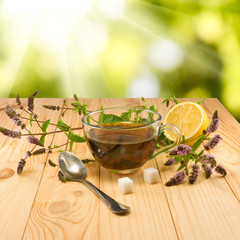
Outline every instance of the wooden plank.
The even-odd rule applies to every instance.
[[[44,174],[34,203],[23,239],[98,239],[98,235],[99,227],[98,223],[99,219],[99,199],[88,189],[79,182],[71,182],[63,183],[58,180],[57,173],[59,169],[47,165],[44,170]],[[99,185],[99,167],[96,163],[87,165],[88,174],[87,179],[98,187]],[[80,158],[90,158],[92,157],[87,147],[86,143],[82,143],[73,145],[73,153],[77,155]],[[78,127],[81,126],[81,117],[77,114],[70,112],[64,116],[63,121],[72,126]],[[100,108],[100,101],[97,99],[87,99],[86,102],[89,106],[89,109],[96,109]],[[58,145],[65,141],[64,134],[58,133],[54,138],[54,143]],[[59,153],[57,152],[52,154],[48,157],[54,162],[57,163]],[[68,103],[72,101],[72,99],[68,99]],[[81,131],[76,133],[81,133]]]
[[[214,176],[207,180],[202,176],[195,185],[188,184],[187,180],[182,184],[178,186],[168,187],[164,187],[174,221],[177,231],[179,239],[239,239],[240,231],[240,206],[238,201],[224,178],[220,177],[215,174]],[[177,168],[176,166],[172,167],[166,167],[162,164],[167,160],[166,156],[162,155],[157,158],[157,162],[163,183],[167,182],[175,173]],[[163,106],[158,99],[154,100],[148,99],[149,104],[155,103],[164,118],[167,111],[166,107]],[[207,111],[209,116],[211,116],[216,107],[210,100],[205,102],[209,107],[211,104],[211,112]],[[226,144],[223,141],[223,145],[216,148],[216,152],[221,148],[225,149]],[[226,151],[221,151],[221,154],[226,154]],[[181,99],[179,100],[183,101],[186,99]]]
[[[12,120],[8,117],[7,116],[5,112],[5,108],[8,104],[14,109],[15,109],[16,103],[15,99],[12,99],[0,98],[0,117],[1,121],[0,125],[1,127],[5,127],[9,129],[13,129],[15,125]],[[0,137],[0,148],[2,148],[3,147],[5,142],[7,138],[1,134]],[[1,161],[0,163],[1,165]]]
[[[26,168],[22,176],[17,176],[15,172],[19,157],[23,156],[30,145],[27,141],[8,139],[0,135],[1,146],[0,151],[1,156],[0,171],[7,168],[11,170],[0,174],[0,210],[1,214],[0,227],[0,239],[20,239],[24,233],[23,239],[239,239],[240,230],[239,179],[239,137],[240,128],[239,124],[217,99],[208,99],[202,104],[210,117],[215,109],[218,109],[221,120],[219,132],[224,139],[213,152],[216,157],[229,170],[226,178],[219,177],[215,174],[207,181],[202,175],[196,185],[189,185],[186,180],[182,185],[174,187],[166,187],[162,185],[175,174],[176,166],[166,168],[163,164],[167,159],[165,155],[161,155],[155,160],[150,161],[138,172],[128,176],[134,180],[134,193],[125,195],[119,192],[117,184],[118,175],[112,174],[100,167],[100,178],[98,164],[88,164],[88,180],[93,183],[115,199],[130,206],[132,211],[129,215],[120,217],[111,213],[102,202],[87,189],[79,183],[61,183],[56,176],[59,169],[48,166],[44,167],[47,155],[41,155],[33,158],[27,162]],[[101,103],[105,106],[136,106],[141,99],[102,99],[102,101],[94,99],[87,99],[91,109],[98,109]],[[36,107],[40,112],[39,117],[46,119],[51,118],[54,122],[58,117],[57,112],[40,109],[40,105],[45,104],[62,103],[62,99],[38,99]],[[144,184],[142,176],[142,170],[147,167],[156,167],[160,170],[159,183],[152,185]],[[92,157],[85,144],[74,145],[74,153],[81,158]],[[162,99],[146,99],[149,105],[155,103],[160,113],[165,116],[167,109],[161,103]],[[73,114],[67,114],[63,119],[72,126],[79,126],[80,118]],[[12,129],[12,123],[0,110],[1,124]],[[63,140],[63,133],[55,136],[55,142],[60,144]],[[50,157],[53,161],[57,162],[58,153],[53,153]],[[49,144],[53,137],[49,137],[46,144]],[[35,125],[34,132],[38,129]],[[183,101],[187,99],[179,99]]]
[[[105,207],[103,203],[100,203],[100,220],[99,225],[100,235],[100,239],[177,239],[176,233],[168,206],[168,202],[164,193],[162,182],[160,178],[158,183],[151,185],[144,183],[143,178],[143,167],[141,170],[136,173],[128,175],[134,182],[134,193],[124,195],[119,191],[117,181],[120,175],[110,173],[101,167],[100,170],[100,185],[102,190],[110,195],[118,201],[131,207],[131,212],[129,215],[120,217],[113,214]],[[101,104],[105,107],[131,105],[135,106],[140,103],[140,99],[102,99]],[[157,168],[155,160],[151,160],[144,167],[144,168],[151,167]]]
[[[0,239],[21,239],[24,231],[39,184],[44,166],[46,155],[35,156],[28,159],[22,175],[20,176],[16,174],[16,170],[19,159],[25,155],[26,151],[32,148],[32,145],[28,143],[27,139],[6,139],[4,146],[0,149],[1,161],[1,175],[5,177],[0,178],[0,210],[1,214],[0,225]],[[39,112],[41,118],[45,120],[48,116],[52,119],[56,118],[56,113],[50,113],[41,107],[42,104],[51,103],[52,100],[40,99],[36,99],[35,109]],[[36,132],[39,131],[39,127],[33,123],[32,132]],[[47,145],[51,141],[52,135],[46,143]]]
[[[220,125],[220,129],[219,127],[218,133],[222,136],[223,140],[220,142],[218,147],[212,151],[222,165],[226,167],[228,171],[228,176],[227,174],[226,179],[237,197],[240,202],[240,199],[240,153],[239,151],[240,147],[240,124],[227,110],[217,99],[207,99],[204,105],[205,109],[206,109],[211,113],[217,109],[221,120]]]

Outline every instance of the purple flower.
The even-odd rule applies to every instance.
[[[21,126],[22,129],[26,127],[26,125],[22,123],[22,121],[20,119],[20,114],[17,114],[16,111],[13,110],[10,106],[11,105],[7,105],[5,111],[5,112],[9,117],[9,118],[13,120],[13,121],[17,126]]]
[[[210,164],[211,169],[212,168],[215,166],[216,166],[216,162],[215,157],[210,154],[205,154],[203,155],[198,158],[201,163],[207,165],[205,164]]]
[[[59,111],[60,110],[60,106],[50,105],[43,105],[43,107],[51,110],[55,110]]]
[[[207,178],[209,178],[212,174],[212,168],[210,166],[206,165],[202,165],[202,167],[205,172],[206,179]]]
[[[21,132],[17,131],[9,130],[5,128],[1,127],[0,128],[0,132],[5,135],[12,138],[19,138],[20,140],[21,136]]]
[[[33,152],[32,155],[37,155],[45,153],[45,148],[40,148],[42,149],[39,149]]]
[[[165,163],[164,165],[167,166],[173,165],[175,162],[174,158],[169,158]]]
[[[20,159],[20,160],[17,167],[17,174],[21,175],[21,174],[26,163],[27,162],[23,159]]]
[[[215,169],[216,172],[224,176],[228,175],[227,174],[226,170],[225,169],[222,165],[219,164]]]
[[[182,155],[186,155],[192,151],[192,148],[190,146],[182,144],[181,144],[178,146],[169,153],[169,155],[177,155],[181,156]]]
[[[35,137],[31,135],[32,136],[28,136],[28,140],[31,144],[35,144],[43,147],[44,145]]]
[[[30,151],[27,151],[26,153],[26,157],[30,157],[32,155]]]
[[[213,114],[212,119],[208,127],[207,126],[207,131],[210,133],[215,132],[219,127],[219,122],[218,113],[216,110]]]
[[[36,114],[34,114],[32,115],[33,119],[37,119],[38,117],[38,115]]]
[[[7,105],[5,111],[5,113],[10,117],[8,118],[12,119],[16,116],[16,112],[9,106],[11,105]]]
[[[180,172],[176,173],[176,175],[170,179],[167,183],[165,183],[166,186],[170,186],[177,185],[181,183],[183,182],[181,181],[183,181],[185,177],[185,173],[183,172]]]
[[[195,165],[192,166],[192,172],[190,174],[189,178],[189,182],[190,184],[194,184],[196,182],[199,175],[199,166],[195,164]]]
[[[38,93],[38,91],[35,91],[35,92],[31,94],[28,98],[28,104],[27,102],[28,107],[28,110],[32,112],[33,112],[34,108],[34,99],[35,97]]]
[[[16,96],[16,99],[17,105],[21,105],[21,103],[20,98],[18,93]]]
[[[209,139],[209,141],[203,145],[206,150],[208,151],[212,149],[217,146],[217,145],[222,139],[220,135],[218,134],[216,134],[213,138]]]

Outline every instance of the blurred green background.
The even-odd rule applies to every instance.
[[[35,90],[39,90],[39,97],[72,97],[74,92],[80,97],[165,97],[174,94],[178,97],[217,97],[238,120],[240,120],[240,5],[239,1],[207,0],[194,1],[188,0],[137,0],[40,0],[0,0],[0,97],[14,97],[18,92],[21,97],[26,97]]]

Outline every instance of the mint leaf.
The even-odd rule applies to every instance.
[[[87,114],[87,109],[85,108],[89,105],[85,104],[85,100],[84,102],[81,106],[82,113],[85,114],[83,115]]]
[[[149,109],[153,111],[157,111],[157,110],[154,105],[153,103],[152,107],[151,105]]]
[[[179,168],[176,170],[179,171],[185,167],[185,164],[181,164]]]
[[[200,137],[199,138],[194,144],[193,143],[192,150],[195,151],[199,148],[197,147],[201,147],[200,146],[204,140],[205,138],[205,136],[202,136]]]
[[[138,122],[141,123],[145,124],[149,123],[149,120],[148,119],[139,117],[139,118]]]
[[[176,99],[175,95],[173,95],[173,99],[174,103],[178,104],[180,102]]]
[[[72,102],[71,105],[74,107],[81,107],[81,106],[80,102],[74,101],[76,102]]]
[[[46,133],[46,131],[49,125],[50,121],[50,120],[51,119],[47,120],[43,123],[42,127],[41,127],[43,132]]]
[[[195,103],[201,104],[206,98],[203,98],[199,100]]]
[[[48,162],[50,166],[54,167],[58,166],[49,159]]]
[[[147,104],[145,99],[146,98],[142,97],[142,101],[144,102],[145,106],[145,108],[147,108]]]
[[[99,124],[110,123],[122,122],[123,120],[122,118],[116,115],[112,114],[104,114],[102,111],[99,118]]]
[[[62,119],[59,119],[57,124],[57,128],[64,131],[68,131],[70,128],[70,126],[64,123]]]
[[[124,112],[119,116],[123,119],[122,120],[126,121],[130,121],[131,120],[132,108],[131,110],[130,108],[128,112]]]
[[[76,94],[74,92],[74,96],[73,94],[75,101],[78,101],[78,98]]]
[[[46,134],[42,134],[44,135],[41,135],[40,140],[40,142],[44,145]]]
[[[73,143],[75,142],[71,141],[70,140],[69,151],[72,152],[73,147]]]
[[[65,133],[69,140],[71,140],[73,142],[78,142],[79,143],[87,141],[85,139],[85,138],[82,137],[78,135],[73,133],[71,130],[71,128],[69,132],[70,133]]]
[[[30,121],[29,122],[31,127],[32,127],[33,117],[32,118],[33,113],[31,111],[30,117]]]
[[[87,123],[90,124],[90,116],[88,116],[87,119]]]
[[[175,163],[181,162],[180,161],[182,160],[182,156],[176,156],[174,157]]]
[[[185,141],[185,135],[182,135],[182,142],[184,145]]]

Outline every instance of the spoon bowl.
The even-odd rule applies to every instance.
[[[65,151],[60,154],[58,159],[59,167],[64,176],[69,180],[82,182],[83,183],[96,194],[100,197],[100,198],[114,214],[124,214],[129,212],[130,208],[129,207],[118,202],[113,199],[99,189],[91,183],[85,179],[87,176],[87,170],[85,166],[81,160],[73,154],[69,152]]]
[[[81,178],[85,179],[87,176],[87,171],[85,166],[82,161],[73,154],[65,151],[60,154],[58,160],[60,168],[62,172],[65,176],[66,177],[72,180],[76,179],[77,180]]]

